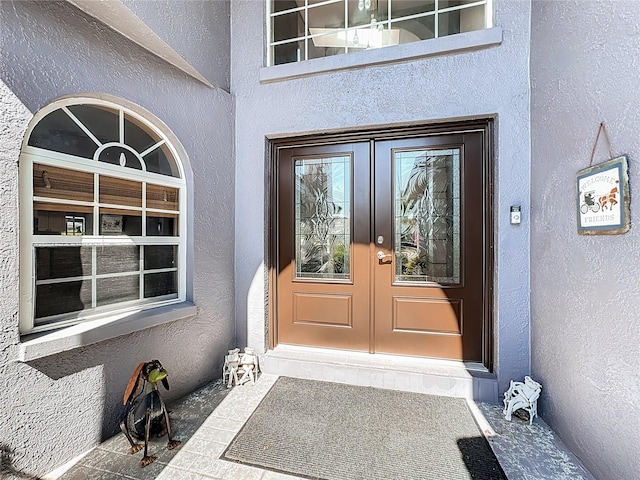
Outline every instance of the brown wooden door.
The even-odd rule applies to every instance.
[[[371,272],[369,252],[370,226],[370,188],[371,166],[368,142],[359,143],[284,149],[278,151],[278,227],[277,328],[278,342],[285,343],[357,350],[369,350],[370,315],[369,298]]]
[[[483,362],[488,310],[487,276],[488,250],[487,234],[488,177],[483,130],[403,139],[376,140],[330,145],[283,148],[277,149],[277,250],[277,323],[276,342],[304,345]]]
[[[483,358],[483,333],[485,314],[485,264],[486,260],[485,223],[486,213],[483,132],[474,132],[420,138],[377,142],[375,146],[375,218],[376,254],[383,258],[374,258],[375,301],[374,305],[375,351],[482,362]]]

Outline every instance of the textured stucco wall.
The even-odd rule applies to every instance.
[[[231,83],[236,102],[236,301],[238,340],[264,351],[268,345],[265,333],[265,282],[264,277],[265,243],[265,137],[271,135],[358,128],[364,126],[421,122],[426,123],[446,119],[496,115],[495,230],[496,253],[495,308],[496,367],[502,391],[511,378],[520,378],[529,371],[529,177],[530,155],[529,114],[529,53],[530,3],[526,1],[495,1],[495,24],[504,30],[504,40],[500,46],[475,51],[350,70],[337,71],[290,80],[259,84],[259,72],[264,63],[264,8],[259,1],[232,1],[232,56]],[[522,205],[524,220],[522,226],[509,225],[509,205]]]
[[[624,1],[535,1],[532,14],[532,224],[531,257],[532,372],[544,386],[539,408],[543,417],[597,477],[603,479],[638,478],[640,470],[640,357],[640,323],[637,316],[640,305],[640,232],[638,226],[640,171],[637,163],[640,158],[638,91],[640,72],[640,5],[634,0]],[[578,236],[576,228],[575,172],[588,166],[598,124],[605,121],[615,155],[627,154],[629,159],[632,228],[627,234],[619,236]],[[596,151],[594,164],[608,159],[607,150],[603,141]]]
[[[171,390],[165,397],[169,402],[220,376],[222,353],[234,343],[233,241],[234,229],[234,183],[232,98],[220,88],[210,89],[136,46],[68,4],[59,2],[1,2],[0,7],[2,52],[0,94],[0,352],[0,452],[2,465],[39,475],[85,451],[117,431],[122,394],[130,375],[138,362],[158,357],[169,371]],[[140,105],[165,123],[179,139],[188,157],[184,159],[190,188],[190,249],[188,297],[198,305],[198,316],[193,320],[179,321],[38,360],[29,364],[15,362],[18,342],[18,222],[17,167],[20,145],[32,113],[59,96],[83,93],[115,95]],[[212,22],[228,23],[228,17],[216,2],[201,2],[192,10],[168,1],[162,8],[173,12],[173,27],[182,32],[180,50],[188,49],[194,57],[196,48],[188,44],[189,39],[201,46],[202,36],[190,27],[202,21],[203,11]],[[208,64],[218,57],[201,47],[200,57],[190,59],[195,64]],[[137,9],[141,16],[145,8],[155,9],[153,2],[141,2]],[[213,79],[229,77],[228,71],[212,73]]]
[[[137,0],[121,0],[124,4],[171,46],[178,53],[192,65],[212,83],[228,92],[230,71],[230,4],[228,0],[190,0],[186,1],[164,0],[143,1]],[[182,20],[188,17],[188,23]]]

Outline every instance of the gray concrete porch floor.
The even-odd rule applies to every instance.
[[[152,440],[149,453],[158,456],[157,461],[143,469],[138,463],[143,454],[128,455],[128,442],[122,434],[114,436],[74,462],[44,477],[45,480],[116,480],[121,479],[144,480],[183,480],[211,479],[234,480],[297,480],[297,477],[221,460],[221,455],[277,379],[276,375],[262,374],[255,385],[248,384],[228,390],[218,381],[188,396],[171,406],[171,420],[174,436],[183,442],[180,447],[171,451],[166,449],[166,437]],[[572,479],[594,480],[551,429],[539,418],[531,425],[515,418],[510,423],[503,419],[501,406],[468,400],[469,406],[509,480]]]

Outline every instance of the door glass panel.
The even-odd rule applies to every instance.
[[[394,152],[394,206],[395,216],[394,247],[396,259],[396,282],[432,282],[448,284],[456,284],[460,282],[460,148],[442,150],[428,150],[400,151]]]
[[[351,157],[346,155],[337,157],[295,160],[295,224],[296,246],[295,256],[296,270],[296,278],[333,279],[350,279],[351,195]]]

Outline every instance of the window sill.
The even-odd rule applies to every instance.
[[[499,26],[492,28],[410,43],[382,48],[365,50],[361,52],[331,56],[304,61],[261,68],[259,74],[260,83],[268,83],[297,78],[334,71],[362,68],[368,66],[401,62],[434,56],[438,56],[491,47],[502,43],[503,32]]]
[[[86,322],[51,332],[26,335],[22,337],[18,349],[19,361],[26,362],[117,337],[162,324],[195,317],[197,313],[197,308],[193,303],[187,302],[173,304],[136,312],[116,315]]]

